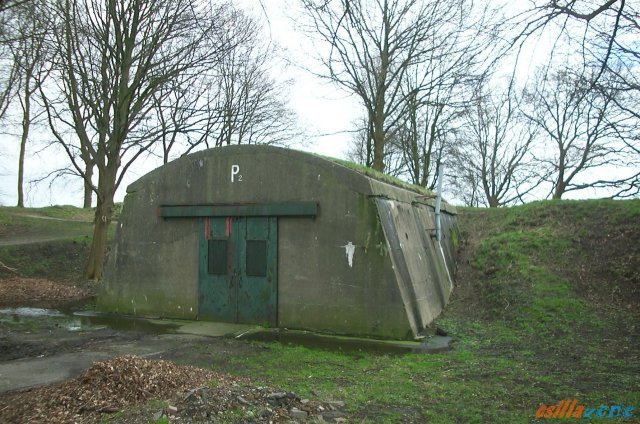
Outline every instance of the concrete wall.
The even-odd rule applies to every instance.
[[[173,205],[235,204],[301,201],[314,201],[320,203],[316,218],[280,217],[278,222],[278,323],[280,327],[312,329],[339,333],[404,338],[414,336],[425,323],[436,316],[442,308],[441,298],[433,293],[431,281],[442,275],[441,270],[421,275],[426,266],[410,266],[410,283],[398,278],[397,255],[393,255],[379,213],[380,198],[393,199],[400,210],[411,209],[416,193],[373,180],[338,164],[315,156],[291,150],[261,146],[235,146],[204,151],[184,157],[155,170],[129,186],[116,234],[114,247],[108,258],[104,292],[98,299],[98,309],[130,314],[188,318],[196,318],[198,314],[198,218],[164,219],[156,216],[158,206]],[[415,217],[411,214],[413,225],[402,219],[395,230],[412,232],[410,242],[403,247],[405,261],[424,250]],[[238,165],[242,180],[231,181],[231,165]],[[411,284],[416,291],[415,299],[403,291]],[[430,253],[421,262],[438,261],[437,256]],[[353,256],[349,258],[347,246],[355,245]],[[426,213],[420,219],[428,220]]]

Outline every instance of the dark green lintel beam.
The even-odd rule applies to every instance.
[[[250,216],[284,216],[315,217],[317,214],[318,206],[318,202],[281,202],[277,203],[248,204],[234,205],[191,205],[169,206],[162,206],[158,208],[158,216],[165,218],[209,217]]]

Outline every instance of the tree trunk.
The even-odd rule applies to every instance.
[[[558,174],[556,180],[556,185],[551,199],[560,199],[564,193],[566,188],[565,175],[565,166],[568,148],[568,146],[565,150],[563,143],[559,142]]]
[[[29,129],[29,125],[23,122],[23,131],[21,139],[20,150],[19,154],[18,181],[18,196],[17,207],[24,208],[24,193],[23,189],[24,167],[24,163],[26,147],[28,136]]]
[[[374,132],[373,161],[373,169],[383,172],[385,167],[384,160],[384,133],[380,128],[376,128]]]
[[[93,164],[85,162],[85,176],[83,180],[84,186],[84,193],[83,208],[88,209],[92,208],[92,199],[93,191],[92,186],[87,182],[92,180],[93,172]]]
[[[17,207],[24,208],[24,192],[23,188],[24,168],[24,164],[26,148],[30,127],[31,120],[30,117],[30,80],[31,76],[28,72],[26,76],[25,86],[24,90],[22,132],[19,156],[18,179],[18,198]]]
[[[94,230],[92,244],[89,255],[84,274],[85,278],[95,280],[101,279],[103,274],[105,254],[107,245],[108,230],[111,222],[114,204],[113,200],[115,193],[115,183],[117,170],[113,164],[103,171],[99,169],[98,197],[94,222]]]
[[[373,164],[372,168],[383,173],[385,168],[384,159],[385,131],[384,130],[384,105],[383,100],[380,100],[381,96],[379,96],[376,105],[376,109],[373,118]]]
[[[99,202],[96,210],[94,231],[92,244],[89,255],[84,274],[87,279],[99,280],[102,276],[104,267],[104,259],[106,250],[108,229],[111,222],[111,217],[113,206],[113,201],[108,201],[103,203]]]
[[[565,186],[564,182],[560,181],[558,181],[553,194],[552,199],[557,199],[555,200],[561,199],[565,191]]]

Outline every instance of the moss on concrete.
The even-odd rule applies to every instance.
[[[372,168],[352,162],[331,157],[319,155],[318,156],[355,171],[369,177],[392,185],[424,195],[431,196],[436,196],[433,192],[420,185],[413,184],[403,181],[398,178],[392,176],[376,170]]]

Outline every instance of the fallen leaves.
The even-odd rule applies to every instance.
[[[48,280],[16,277],[0,280],[0,304],[5,305],[9,305],[24,304],[28,302],[41,301],[66,301],[86,297],[90,295],[88,290],[66,285],[55,283]]]
[[[189,366],[180,366],[171,361],[146,359],[125,354],[106,361],[96,362],[78,377],[58,385],[4,394],[0,395],[0,422],[13,423],[33,422],[38,423],[86,423],[101,422],[103,415],[123,411],[119,416],[110,416],[110,423],[146,423],[164,417],[177,422],[209,422],[223,420],[279,423],[311,419],[330,422],[343,422],[345,414],[339,410],[345,406],[344,402],[301,399],[293,393],[275,391],[268,387],[255,387],[249,379],[219,373]],[[169,401],[169,406],[159,411],[152,403],[140,408],[131,408],[151,400]]]
[[[0,408],[0,422],[93,422],[98,414],[116,412],[127,406],[140,404],[150,399],[159,399],[170,398],[194,385],[202,385],[220,377],[210,371],[187,366],[179,366],[172,362],[159,360],[147,360],[136,356],[127,355],[115,357],[109,360],[95,363],[77,378],[65,382],[59,385],[34,389],[2,396],[1,402],[4,406]]]

